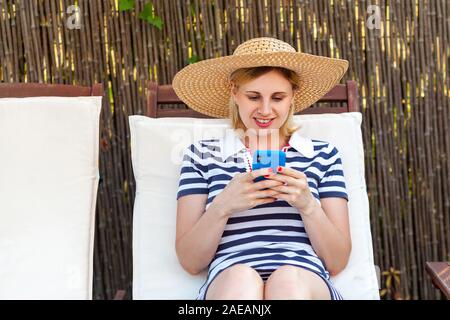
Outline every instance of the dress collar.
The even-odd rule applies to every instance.
[[[221,140],[221,150],[222,156],[224,160],[233,155],[241,151],[247,149],[243,143],[235,130],[231,129],[227,129],[224,136]],[[290,139],[288,143],[292,147],[302,155],[308,158],[312,158],[314,154],[314,147],[311,139],[304,137],[299,134],[299,129],[292,134]]]

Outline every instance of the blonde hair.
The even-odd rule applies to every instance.
[[[293,90],[298,89],[299,77],[294,71],[280,67],[263,66],[261,67],[242,68],[235,71],[230,75],[229,80],[237,86],[241,85],[269,72],[274,71],[278,72],[286,78],[292,85]],[[231,123],[233,129],[240,129],[245,131],[247,129],[244,124],[239,114],[238,108],[232,96],[230,96],[229,105],[229,116]],[[291,136],[299,127],[294,126],[293,122],[294,108],[292,104],[291,104],[288,117],[279,130],[280,136],[290,138]]]

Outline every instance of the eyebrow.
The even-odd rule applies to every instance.
[[[272,94],[287,94],[287,92],[275,92]],[[260,92],[254,91],[245,91],[248,93],[255,93],[260,94]]]

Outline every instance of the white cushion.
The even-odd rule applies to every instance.
[[[230,126],[227,119],[161,118],[155,119],[142,116],[130,116],[131,148],[133,168],[137,188],[134,209],[133,234],[133,299],[196,299],[199,289],[206,279],[206,272],[193,277],[183,270],[179,263],[175,252],[176,198],[183,150],[193,142],[202,139],[221,137]],[[294,116],[295,123],[300,126],[300,135],[307,137],[327,141],[335,145],[341,154],[349,199],[349,210],[352,241],[352,250],[349,262],[346,268],[332,280],[345,299],[379,299],[378,285],[374,266],[368,202],[364,172],[364,155],[361,130],[362,115],[358,112],[350,113]]]
[[[101,107],[101,97],[35,97],[31,98],[4,98],[0,100],[0,299],[92,299],[94,230],[96,198],[99,177],[98,164],[99,119]]]

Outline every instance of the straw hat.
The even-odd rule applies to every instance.
[[[275,66],[289,69],[297,73],[300,79],[299,88],[294,95],[293,104],[295,108],[294,112],[298,112],[310,106],[317,101],[335,86],[343,76],[348,67],[348,61],[298,52],[286,42],[273,38],[262,37],[249,40],[239,45],[232,55],[202,61],[186,66],[175,75],[172,85],[178,97],[192,109],[210,116],[220,118],[229,118],[229,102],[231,85],[228,76],[237,69],[262,66]]]

